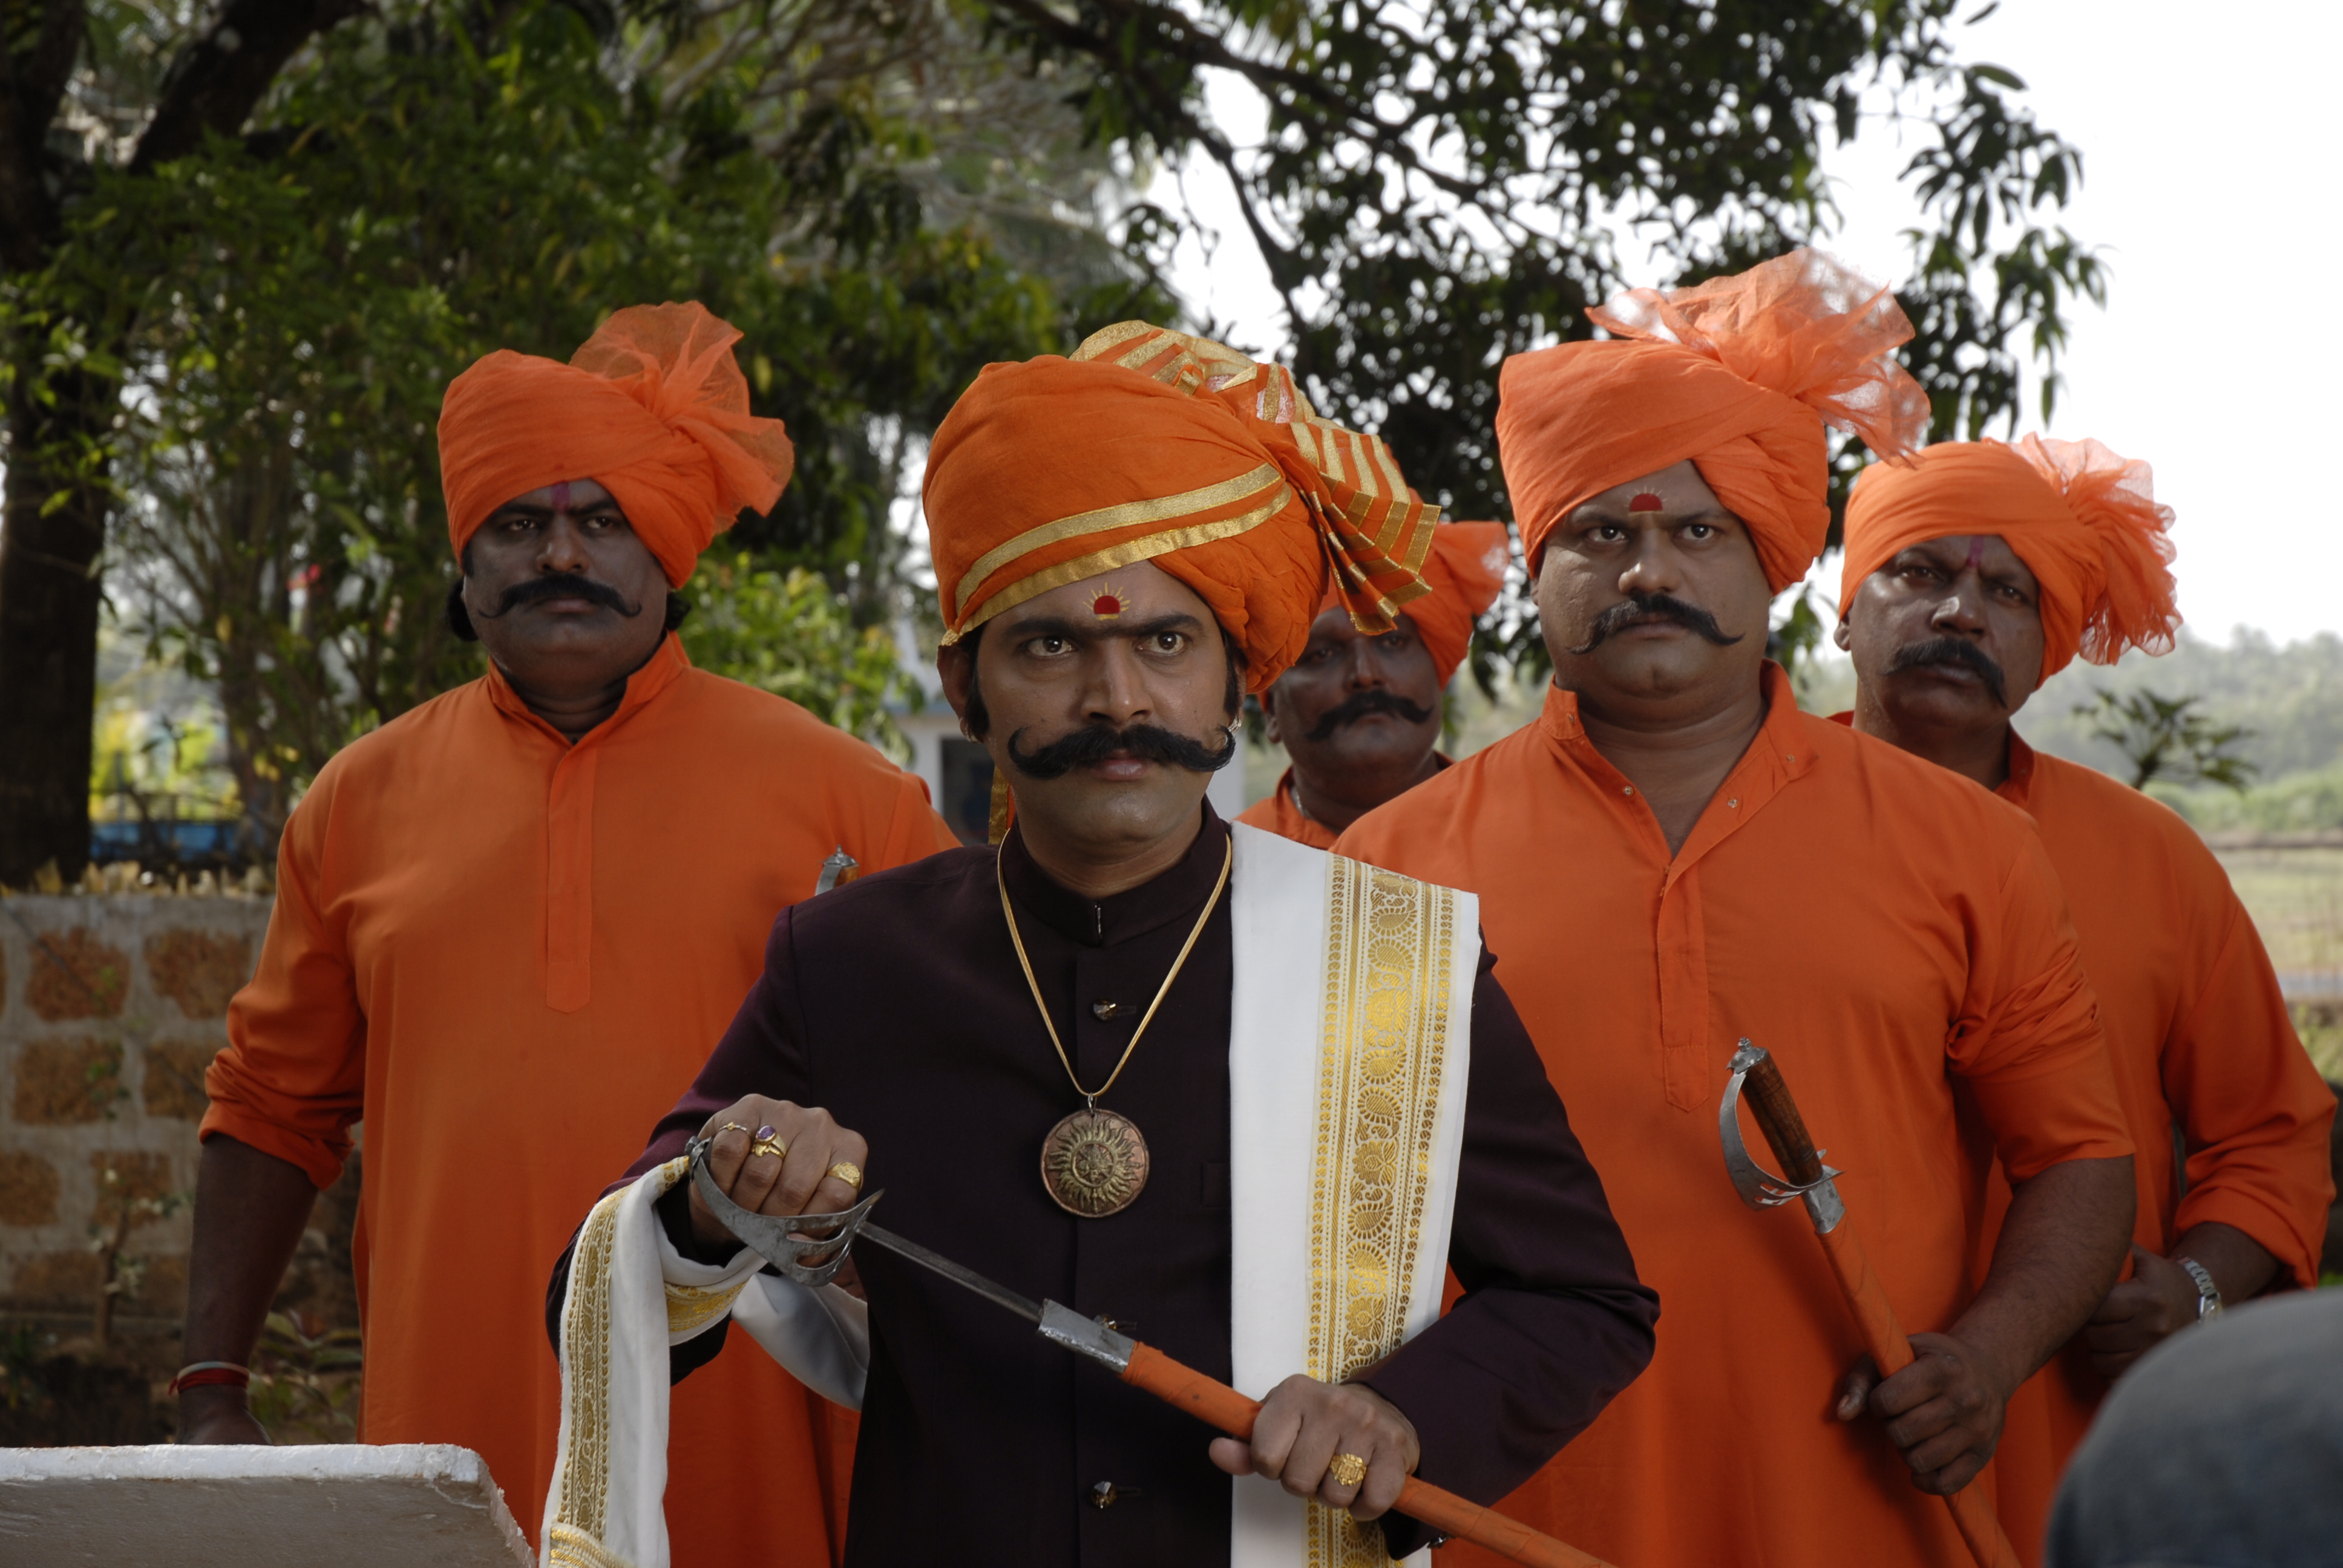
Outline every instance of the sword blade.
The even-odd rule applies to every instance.
[[[1043,1319],[1042,1306],[930,1250],[866,1221],[857,1236],[885,1248],[1039,1325]]]

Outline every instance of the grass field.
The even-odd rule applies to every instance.
[[[2298,1027],[2311,1055],[2326,1077],[2343,1080],[2343,847],[2222,849],[2216,851],[2257,926],[2295,1005]]]

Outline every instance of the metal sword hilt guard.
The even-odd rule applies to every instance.
[[[816,1288],[830,1283],[849,1260],[852,1242],[883,1191],[873,1192],[848,1210],[832,1213],[768,1217],[741,1209],[717,1183],[707,1163],[712,1140],[699,1136],[686,1145],[692,1180],[715,1217],[742,1243],[766,1260],[781,1275],[799,1283]],[[824,1234],[802,1234],[819,1225]],[[812,1265],[801,1261],[809,1256],[822,1259]]]
[[[1843,1172],[1825,1164],[1816,1181],[1801,1185],[1765,1169],[1751,1156],[1743,1139],[1738,1112],[1745,1080],[1751,1070],[1768,1058],[1766,1052],[1744,1037],[1729,1064],[1731,1073],[1720,1105],[1719,1130],[1725,1168],[1738,1194],[1748,1207],[1760,1210],[1782,1205],[1795,1198],[1804,1201],[1817,1232],[1827,1233],[1840,1223],[1845,1211],[1835,1187],[1835,1178]]]

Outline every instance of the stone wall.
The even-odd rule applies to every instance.
[[[0,897],[0,1316],[17,1330],[30,1324],[55,1342],[89,1333],[106,1265],[92,1237],[111,1231],[125,1207],[148,1199],[172,1211],[136,1207],[123,1251],[137,1283],[117,1300],[116,1331],[126,1350],[146,1342],[158,1364],[168,1360],[185,1301],[186,1252],[206,1066],[224,1043],[226,1003],[251,973],[271,907],[266,895],[178,896],[130,893]]]

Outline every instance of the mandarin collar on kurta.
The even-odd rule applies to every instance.
[[[575,745],[583,746],[606,739],[671,685],[691,664],[675,633],[668,632],[648,660],[629,676],[621,703],[614,713],[578,739]],[[506,715],[538,729],[568,749],[574,744],[556,728],[530,709],[491,658],[484,681],[493,704]]]
[[[1207,799],[1200,803],[1204,820],[1192,845],[1180,861],[1149,882],[1097,901],[1063,888],[1038,867],[1023,842],[1021,830],[1014,823],[1001,848],[1001,874],[1021,916],[1041,920],[1067,939],[1090,947],[1104,947],[1129,940],[1179,919],[1193,920],[1200,906],[1211,896],[1228,852],[1229,830]]]
[[[1795,684],[1785,670],[1776,662],[1767,658],[1760,667],[1760,686],[1766,710],[1759,732],[1791,746],[1785,759],[1795,764],[1795,727],[1800,717]],[[1549,681],[1536,725],[1554,739],[1567,743],[1584,740],[1585,731],[1579,713],[1577,693]]]

